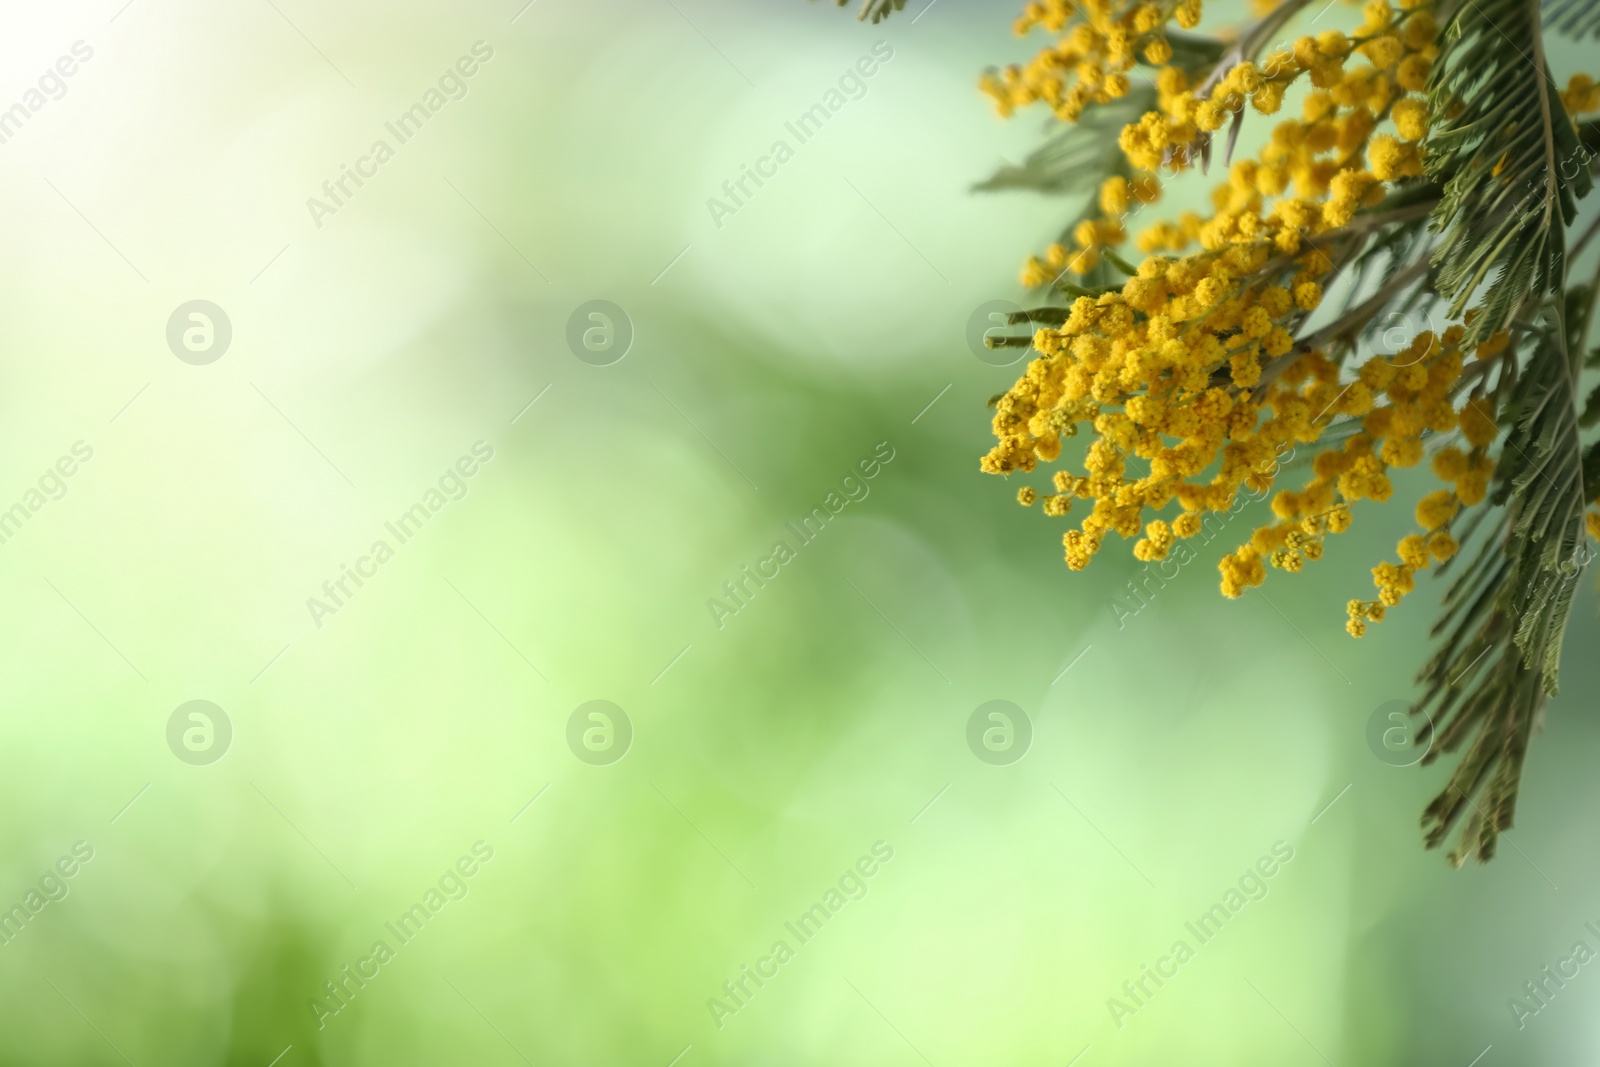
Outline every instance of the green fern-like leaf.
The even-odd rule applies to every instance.
[[[1456,318],[1475,300],[1480,311],[1468,330],[1468,342],[1480,340],[1506,327],[1527,300],[1560,291],[1564,274],[1563,230],[1575,217],[1577,199],[1589,191],[1590,181],[1576,133],[1545,67],[1538,0],[1457,0],[1440,9],[1447,44],[1433,71],[1430,93],[1431,130],[1423,163],[1429,177],[1443,186],[1443,196],[1433,216],[1435,230],[1444,235],[1435,253],[1437,287]]]
[[[1551,0],[1544,4],[1544,23],[1549,28],[1575,38],[1600,36],[1600,4],[1592,0]]]
[[[857,16],[860,21],[869,21],[874,24],[888,17],[892,12],[904,9],[906,0],[863,0]],[[837,6],[845,7],[849,0],[837,0]]]
[[[1019,165],[1004,165],[987,179],[973,186],[973,190],[983,192],[1025,190],[1054,195],[1076,193],[1097,187],[1104,179],[1114,174],[1132,175],[1118,144],[1118,138],[1124,126],[1137,120],[1156,104],[1156,90],[1151,86],[1139,84],[1120,100],[1088,110],[1078,123],[1064,124]]]
[[[1567,307],[1549,300],[1530,356],[1503,402],[1502,422],[1509,422],[1490,500],[1474,517],[1477,550],[1469,568],[1454,580],[1445,597],[1445,613],[1433,629],[1441,644],[1419,676],[1426,689],[1417,709],[1431,718],[1422,735],[1438,730],[1426,763],[1471,741],[1444,790],[1428,805],[1423,817],[1428,847],[1440,845],[1464,815],[1467,820],[1450,860],[1491,859],[1499,832],[1511,827],[1527,742],[1543,716],[1546,699],[1557,693],[1562,640],[1577,584],[1590,553],[1585,537],[1586,459],[1579,438],[1578,358]]]

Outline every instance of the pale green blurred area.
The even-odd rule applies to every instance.
[[[0,493],[6,507],[79,439],[95,454],[0,552],[5,824],[0,846],[0,907],[10,906],[80,839],[96,854],[0,954],[5,1063],[269,1064],[507,1063],[814,1064],[1454,1063],[1573,1063],[1593,1048],[1600,980],[1585,970],[1519,1032],[1504,1003],[1600,919],[1600,869],[1593,846],[1594,593],[1580,594],[1561,696],[1533,750],[1517,828],[1492,866],[1455,873],[1420,847],[1415,819],[1445,772],[1384,766],[1365,745],[1367,716],[1409,692],[1438,589],[1429,584],[1361,645],[1343,635],[1343,606],[1410,523],[1406,504],[1372,512],[1311,572],[1234,603],[1216,595],[1215,559],[1253,524],[1246,513],[1131,619],[1112,611],[1134,564],[1114,550],[1077,575],[1060,562],[1060,525],[1010,503],[1016,487],[976,471],[989,436],[984,400],[1014,378],[965,349],[966,318],[985,299],[1021,299],[1013,278],[1077,205],[966,188],[1035,143],[1036,121],[995,122],[973,85],[985,62],[1022,57],[1009,5],[951,1],[868,28],[823,5],[475,3],[454,8],[113,2],[5,14],[3,103],[81,38],[95,55],[0,153],[9,224]],[[495,53],[454,100],[319,229],[304,204],[479,39]],[[881,39],[894,59],[720,229],[705,203]],[[323,1028],[308,1003],[480,839],[494,859]],[[1280,840],[1295,857],[1121,1029],[1106,1006]],[[869,489],[719,629],[706,605],[885,441],[894,452]],[[480,440],[495,456],[320,628],[305,605]],[[895,854],[790,962],[719,1028],[707,1005],[880,840]],[[567,316],[593,297],[625,307],[637,336],[621,363],[590,367],[566,348]],[[164,740],[168,715],[188,699],[214,700],[233,721],[232,748],[210,767],[180,763]],[[233,346],[208,367],[177,361],[163,340],[171,309],[199,297],[227,309]],[[591,698],[622,705],[636,734],[621,762],[590,767],[566,747],[567,717]],[[990,767],[966,748],[967,716],[997,697],[1025,708],[1035,735],[1020,763]]]

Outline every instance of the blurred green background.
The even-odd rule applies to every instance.
[[[1587,966],[1519,1030],[1506,1003],[1599,923],[1593,589],[1580,595],[1559,697],[1533,750],[1516,828],[1491,866],[1454,873],[1420,846],[1417,817],[1445,771],[1389,766],[1367,746],[1368,718],[1409,693],[1439,590],[1430,584],[1359,645],[1342,634],[1343,606],[1410,523],[1408,504],[1369,511],[1311,572],[1231,603],[1215,592],[1221,537],[1128,619],[1131,553],[1108,551],[1081,575],[1061,563],[1058,524],[1011,502],[1016,486],[978,474],[991,396],[1016,376],[967,350],[967,320],[985,300],[1020,299],[1015,272],[1077,205],[967,189],[1037,141],[1036,118],[998,123],[974,90],[977,71],[1035,48],[1010,36],[1011,4],[943,0],[873,27],[798,0],[413,4],[111,0],[4,12],[2,109],[83,41],[93,53],[0,147],[0,185],[10,205],[0,420],[0,510],[21,501],[27,517],[0,548],[4,782],[0,908],[23,908],[0,951],[4,1064],[1150,1064],[1463,1064],[1583,1062],[1596,1045],[1600,979]],[[880,40],[893,51],[852,99],[719,226],[707,205]],[[707,605],[810,511],[853,484],[862,493],[719,627]],[[969,717],[991,699],[1014,702],[1032,727],[1022,758],[986,763],[967,744]],[[168,318],[197,298],[226,313],[232,341],[195,366],[168,347]],[[568,348],[568,319],[596,298],[621,307],[634,335],[622,359]],[[1187,930],[1279,842],[1294,854],[1207,945]],[[493,454],[406,544],[386,530],[480,441]],[[493,53],[404,145],[387,130],[478,42]],[[614,714],[608,753],[568,745],[574,709],[598,699],[623,709],[632,739]],[[382,138],[395,151],[329,215],[306,206]],[[211,749],[168,745],[175,708],[211,701]],[[26,494],[78,441],[93,452],[36,512]],[[803,943],[786,926],[870,867],[822,928]],[[1183,938],[1196,954],[1149,996],[1124,993]],[[348,565],[369,575],[320,620],[306,606]],[[428,920],[404,942],[388,927],[420,903]],[[846,482],[874,452],[893,455],[870,480]],[[381,538],[394,558],[360,563]]]

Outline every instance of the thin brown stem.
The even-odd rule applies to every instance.
[[[1410,221],[1427,216],[1437,204],[1437,200],[1430,200],[1387,211],[1358,215],[1343,227],[1317,235],[1314,244],[1324,242],[1337,245],[1350,238],[1365,236],[1372,231],[1391,224]],[[1251,274],[1252,279],[1268,276],[1291,265],[1303,253],[1299,252],[1292,254],[1279,254]]]
[[[1396,289],[1402,288],[1426,274],[1432,264],[1424,257],[1416,261],[1397,274],[1385,287],[1358,306],[1328,325],[1297,341],[1290,351],[1274,359],[1262,372],[1261,380],[1254,389],[1254,399],[1259,402],[1272,382],[1300,359],[1331,341],[1342,340],[1353,342],[1355,336],[1385,306],[1393,301]]]
[[[1600,216],[1596,217],[1573,245],[1567,255],[1569,261],[1575,260],[1580,257],[1588,244],[1600,231]]]

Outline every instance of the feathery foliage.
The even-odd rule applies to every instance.
[[[973,190],[983,192],[1025,190],[1052,195],[1083,192],[1096,186],[1112,173],[1129,177],[1130,171],[1117,146],[1116,139],[1122,128],[1142,115],[1156,101],[1153,87],[1137,86],[1129,95],[1086,116],[1081,122],[1062,127],[1026,157],[1022,164],[1001,166],[987,179],[973,186]]]
[[[1502,410],[1510,424],[1489,504],[1493,518],[1479,526],[1478,552],[1470,568],[1453,582],[1445,598],[1445,613],[1433,629],[1441,644],[1418,678],[1426,688],[1417,709],[1430,718],[1418,738],[1427,741],[1437,725],[1437,745],[1425,758],[1425,763],[1472,740],[1444,790],[1429,804],[1423,818],[1430,847],[1441,843],[1464,813],[1469,817],[1451,861],[1492,858],[1498,833],[1510,826],[1529,737],[1541,719],[1546,698],[1557,694],[1562,639],[1578,580],[1591,554],[1584,535],[1585,479],[1578,424],[1577,363],[1566,308],[1551,299],[1532,335],[1532,352],[1522,373],[1499,383],[1507,394]]]
[[[1429,177],[1443,184],[1443,195],[1434,213],[1435,229],[1444,235],[1435,254],[1438,292],[1450,301],[1451,314],[1459,317],[1473,299],[1479,312],[1468,328],[1468,340],[1477,342],[1505,328],[1527,300],[1559,291],[1564,279],[1564,228],[1575,219],[1577,199],[1588,193],[1591,182],[1574,129],[1546,67],[1536,0],[1450,0],[1441,10],[1446,45],[1433,70],[1429,99],[1432,122],[1423,161]]]
[[[1082,569],[1112,533],[1133,540],[1136,559],[1163,560],[1247,488],[1264,493],[1288,470],[1310,471],[1303,488],[1276,492],[1272,520],[1220,563],[1222,593],[1235,598],[1276,570],[1293,573],[1322,558],[1327,541],[1351,527],[1355,503],[1383,505],[1396,491],[1389,472],[1424,461],[1447,486],[1416,503],[1419,528],[1371,571],[1379,596],[1347,603],[1347,631],[1359,638],[1401,604],[1425,569],[1450,576],[1415,706],[1427,765],[1457,753],[1451,778],[1422,816],[1429,848],[1455,837],[1450,862],[1490,859],[1513,818],[1529,743],[1558,688],[1564,633],[1600,521],[1600,441],[1583,439],[1600,421],[1600,386],[1584,394],[1580,376],[1600,367],[1600,347],[1588,342],[1600,275],[1576,284],[1568,275],[1600,231],[1600,219],[1569,241],[1600,153],[1600,83],[1578,71],[1561,90],[1547,62],[1543,32],[1600,36],[1600,0],[1438,0],[1364,0],[1360,24],[1342,32],[1303,16],[1309,0],[1253,0],[1259,19],[1231,33],[1197,35],[1204,0],[1029,0],[1013,28],[1054,38],[1029,64],[985,72],[979,83],[1002,116],[1043,105],[1062,126],[1019,166],[1006,166],[976,188],[1064,194],[1099,187],[1042,256],[1028,258],[1021,281],[1057,305],[1026,312],[1036,356],[1014,387],[990,400],[997,445],[981,462],[988,472],[1025,475],[1042,463],[1064,463],[1063,440],[1091,430],[1082,473],[1059,467],[1048,489],[1022,484],[1015,498],[1058,519],[1086,500],[1092,512],[1062,537],[1068,567]],[[1228,171],[1210,198],[1214,213],[1141,221],[1138,263],[1117,252],[1169,178],[1208,169],[1216,157]],[[1281,120],[1255,158],[1233,158],[1248,112],[1276,115],[1295,89],[1304,117]],[[861,17],[883,17],[890,3],[866,0]],[[1301,20],[1303,35],[1268,50]]]
[[[863,0],[857,16],[858,20],[869,21],[874,24],[888,17],[892,12],[903,10],[905,5],[905,0]],[[837,6],[842,7],[847,6],[848,0],[836,0]]]
[[[1576,38],[1600,36],[1600,5],[1590,0],[1551,0],[1545,4],[1544,21],[1546,26],[1562,34]]]

